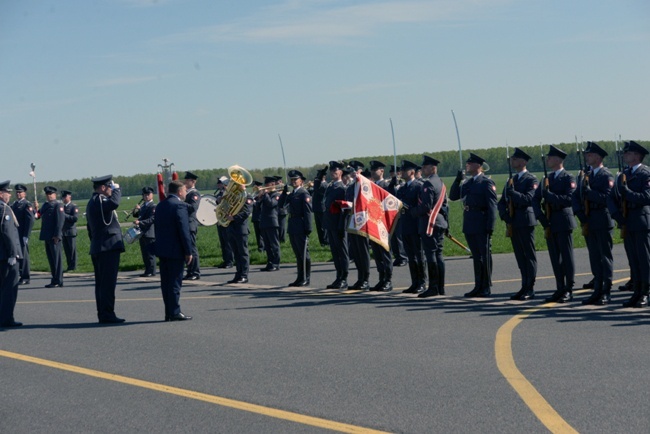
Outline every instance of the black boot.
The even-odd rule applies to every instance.
[[[372,291],[381,291],[381,288],[384,286],[385,274],[381,272],[379,274],[379,281],[375,286],[370,289]]]
[[[340,275],[337,274],[335,281],[328,285],[327,286],[326,288],[329,289],[338,289],[340,285],[341,281],[341,279]]]
[[[300,283],[304,282],[304,272],[303,265],[301,261],[298,261],[297,266],[297,275],[296,280],[289,284],[288,286],[290,287],[294,287],[301,286]]]
[[[444,261],[442,261],[437,264],[438,265],[437,269],[438,275],[438,294],[441,295],[445,295],[445,265]]]
[[[611,300],[611,290],[612,284],[611,280],[609,280],[604,282],[603,289],[602,289],[600,298],[596,301],[595,305],[608,305]]]
[[[559,288],[549,297],[548,296],[545,300],[544,299],[545,303],[557,302],[561,302],[559,301],[565,297],[566,291],[564,288]]]
[[[404,293],[417,293],[420,286],[419,283],[420,279],[418,269],[419,264],[413,262],[409,262],[408,266],[412,283],[410,287],[402,291]]]
[[[622,291],[635,291],[635,286],[634,282],[630,279],[625,284],[618,287],[619,290]]]
[[[582,285],[583,289],[594,289],[595,287],[595,277],[594,277],[587,283]]]
[[[519,291],[510,297],[511,300],[525,300],[525,297],[528,291],[528,288],[522,286]]]
[[[419,294],[418,293],[418,298],[426,298],[435,296],[439,295],[438,280],[438,271],[436,263],[427,263],[427,267],[429,276],[429,284],[427,290]]]
[[[306,260],[308,261],[305,261],[305,267],[302,274],[299,270],[299,278],[295,281],[293,286],[300,287],[304,287],[309,285],[310,284],[310,280],[311,264],[310,260]]]
[[[586,299],[581,301],[583,305],[595,305],[601,297],[602,293],[602,282],[598,281],[595,281],[595,277],[593,280],[594,286],[594,290],[592,294]],[[583,289],[584,287],[586,285],[583,285]]]
[[[385,276],[385,277],[383,286],[379,289],[379,291],[384,292],[389,292],[393,290],[393,287],[391,279],[392,276],[388,275]]]
[[[644,306],[639,306],[640,302],[642,302],[643,296],[643,284],[639,282],[634,282],[634,292],[631,298],[623,303],[623,307],[646,307]],[[645,301],[647,307],[647,293]]]

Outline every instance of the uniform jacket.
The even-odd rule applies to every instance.
[[[314,180],[313,193],[313,209],[314,213],[321,213],[325,212],[324,199],[324,195],[329,183],[320,179]]]
[[[458,182],[454,182],[451,187],[449,196],[450,200],[455,200],[462,199],[464,207],[463,222],[463,233],[468,234],[480,234],[493,232],[495,226],[497,215],[497,200],[496,187],[493,181],[481,173],[475,177],[468,179],[460,186]]]
[[[525,171],[517,174],[513,176],[513,182],[514,192],[507,194],[504,187],[504,193],[498,203],[498,207],[500,218],[507,223],[511,223],[513,228],[517,228],[535,226],[537,223],[533,206],[534,199],[538,185],[538,180],[532,173]],[[514,207],[514,216],[511,218],[509,214],[508,200],[512,200]]]
[[[18,228],[19,238],[29,238],[33,227],[35,218],[32,204],[24,198],[23,199],[15,201],[11,206],[19,225]]]
[[[159,203],[156,207],[154,231],[155,239],[155,254],[159,257],[179,259],[183,259],[192,253],[192,245],[190,233],[190,220],[189,215],[191,207],[188,203],[182,201],[176,196],[170,193],[167,198]]]
[[[45,241],[49,241],[56,237],[60,239],[62,238],[62,230],[65,218],[64,215],[64,207],[61,202],[54,200],[43,204],[38,212],[40,220],[42,221],[39,239]]]
[[[197,212],[200,202],[201,197],[199,193],[195,188],[192,188],[187,190],[185,202],[190,206],[189,210],[189,222],[190,232],[196,233],[198,230],[198,225]]]
[[[312,230],[312,199],[305,187],[301,187],[290,193],[282,192],[279,201],[280,206],[287,206],[289,212],[288,229],[288,234],[308,235]]]
[[[72,202],[68,202],[70,203],[64,205],[64,222],[62,231],[64,236],[72,237],[73,236],[77,236],[77,229],[76,224],[78,220],[78,206]]]
[[[261,201],[256,199],[255,198],[253,205],[251,219],[252,222],[257,222],[259,223],[261,219]]]
[[[278,205],[278,201],[280,197],[280,193],[276,192],[270,192],[266,194],[263,194],[260,200],[261,204],[260,227],[261,229],[274,228],[279,228],[278,213],[279,209]]]
[[[544,186],[540,185],[535,194],[534,209],[537,218],[545,228],[550,224],[551,232],[556,233],[570,231],[576,228],[577,224],[573,213],[572,204],[572,197],[576,187],[575,177],[564,169],[558,174],[555,172],[549,173],[549,192],[544,192]],[[551,214],[550,221],[546,217],[545,212],[546,208],[545,203],[550,205]]]
[[[248,220],[252,213],[254,199],[248,194],[243,205],[239,212],[233,216],[234,220],[227,226],[228,233],[236,236],[239,235],[248,235],[250,232]]]
[[[621,225],[625,225],[628,231],[645,231],[650,230],[650,170],[647,166],[642,164],[632,173],[632,168],[626,168],[623,173],[626,177],[628,192],[621,196],[620,191],[622,190],[621,185],[620,176],[617,180],[617,187],[613,189],[608,202],[608,207],[613,218],[617,220]],[[623,198],[625,199],[627,212],[627,217],[623,218]]]
[[[614,180],[613,176],[606,167],[601,167],[596,175],[592,169],[587,173],[588,183],[591,191],[587,191],[578,184],[573,196],[572,202],[574,213],[583,223],[588,223],[590,230],[609,230],[613,228],[613,222],[607,204],[610,195],[614,184]],[[589,203],[589,216],[586,215],[585,200]]]
[[[139,222],[139,227],[142,232],[142,238],[155,238],[155,230],[154,225],[156,208],[156,204],[152,200],[145,203],[141,206],[139,210],[136,209],[133,214],[134,217],[138,218]]]
[[[335,201],[340,200],[345,200],[346,194],[346,188],[341,180],[329,184],[325,192],[323,204],[325,208],[325,212],[323,222],[323,228],[328,230],[335,231],[344,230],[344,215],[335,204]]]
[[[417,194],[414,206],[413,211],[409,217],[417,219],[413,223],[413,228],[410,228],[411,221],[404,219],[402,225],[402,233],[413,233],[426,234],[428,226],[429,217],[431,212],[437,203],[441,196],[443,183],[438,175],[434,174],[427,178],[424,178],[420,186],[415,188]],[[435,220],[435,226],[444,229],[448,229],[448,214],[449,210],[446,196]],[[419,181],[413,181],[410,187],[406,185],[398,190],[400,194],[413,188],[413,185]],[[412,231],[417,227],[417,232]],[[412,197],[408,200],[413,201]]]
[[[111,196],[107,197],[98,193],[94,193],[89,201],[86,209],[87,227],[90,240],[90,255],[96,255],[108,251],[124,251],[124,246],[122,238],[122,234],[117,215],[115,211],[118,207],[121,199],[121,189],[114,189]]]
[[[18,258],[22,257],[22,250],[20,244],[18,230],[18,223],[14,214],[10,206],[4,202],[0,200],[0,260],[5,261],[10,258]]]

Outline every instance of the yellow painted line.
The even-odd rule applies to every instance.
[[[57,362],[16,353],[0,350],[0,356],[84,375],[134,386],[218,405],[261,415],[345,433],[384,433],[383,431],[342,423],[282,410],[221,397],[137,379]]]

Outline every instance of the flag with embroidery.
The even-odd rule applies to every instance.
[[[400,211],[403,206],[401,201],[373,182],[361,175],[357,175],[357,180],[355,184],[355,192],[351,218],[347,230],[349,232],[365,236],[382,246],[386,251],[390,250],[389,240],[391,235],[395,228],[400,215]]]

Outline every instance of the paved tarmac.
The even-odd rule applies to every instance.
[[[507,297],[519,289],[519,274],[512,254],[495,255],[492,299],[466,299],[461,296],[473,287],[472,262],[466,257],[447,259],[447,296],[420,300],[400,292],[409,285],[407,267],[395,268],[396,291],[385,293],[324,290],[334,277],[332,263],[315,264],[311,288],[285,288],[295,277],[295,269],[289,265],[274,273],[259,272],[260,266],[253,266],[248,285],[226,285],[235,271],[204,268],[201,281],[185,284],[180,305],[193,321],[165,323],[158,278],[137,278],[141,271],[120,273],[115,311],[128,322],[114,326],[96,324],[92,275],[66,275],[64,288],[45,289],[50,277],[40,274],[19,291],[16,319],[25,323],[22,328],[0,330],[0,432],[24,433],[139,432],[283,433],[340,431],[345,432],[464,433],[612,432],[647,433],[650,423],[647,374],[650,351],[648,340],[650,309],[623,309],[620,304],[631,294],[614,291],[612,305],[583,307],[579,300],[563,305],[544,305],[541,300],[555,289],[547,252],[540,252],[536,301],[514,302]],[[620,244],[615,247],[615,280],[626,282],[629,270]],[[576,250],[578,285],[590,280],[586,250]]]

